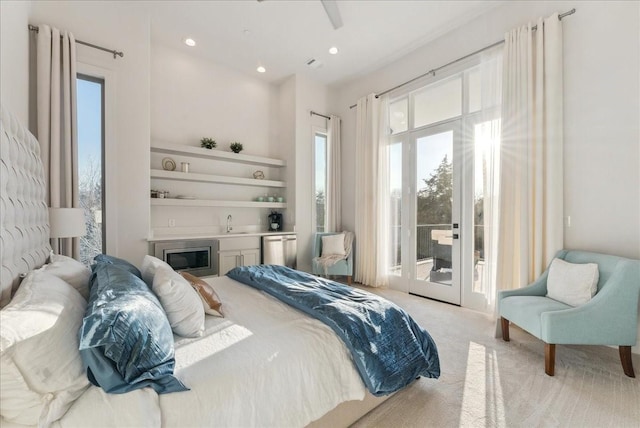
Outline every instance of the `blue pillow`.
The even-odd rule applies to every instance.
[[[129,262],[123,259],[108,255],[104,254],[100,254],[94,257],[94,266],[101,264],[109,264],[113,265],[130,272],[139,278],[143,278],[139,269]]]
[[[188,390],[173,374],[175,361],[172,330],[160,303],[146,284],[132,273],[112,263],[99,263],[94,265],[91,280],[90,298],[80,332],[80,352],[90,381],[110,393],[123,393],[148,386],[153,388],[157,393],[164,393]]]

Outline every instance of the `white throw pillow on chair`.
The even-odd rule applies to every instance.
[[[322,252],[321,256],[336,255],[346,255],[344,240],[345,242],[345,236],[344,232],[339,234],[322,236]]]
[[[571,306],[580,306],[590,301],[592,297],[596,294],[599,277],[598,265],[594,263],[576,264],[555,258],[550,265],[547,281],[547,297],[551,298]]]

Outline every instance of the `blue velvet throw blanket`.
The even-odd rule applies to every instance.
[[[437,379],[440,374],[439,358],[436,345],[430,335],[423,329],[402,309],[388,300],[370,293],[282,266],[271,265],[240,266],[227,273],[229,277],[267,293],[303,312],[323,322],[333,329],[350,351],[358,371],[369,391],[376,396],[387,395],[403,388],[420,376]]]

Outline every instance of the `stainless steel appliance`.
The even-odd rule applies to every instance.
[[[267,264],[284,265],[292,268],[296,268],[297,246],[297,240],[296,235],[289,234],[287,235],[270,235],[262,237],[262,263]]]
[[[218,240],[185,240],[183,241],[159,241],[154,244],[153,252],[156,257],[166,262],[176,271],[185,271],[197,276],[218,275]]]

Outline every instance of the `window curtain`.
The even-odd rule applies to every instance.
[[[482,182],[483,193],[482,197],[483,255],[484,267],[478,271],[482,274],[480,280],[481,288],[486,300],[486,311],[491,313],[495,310],[496,288],[497,252],[499,225],[499,199],[500,161],[500,138],[501,130],[500,107],[502,100],[502,72],[503,62],[502,47],[482,53],[480,65],[481,93],[481,108],[480,121],[474,127],[473,134],[476,163],[475,177]]]
[[[537,20],[537,31],[533,31],[532,24],[512,30],[505,35],[503,72],[502,128],[500,162],[501,176],[500,180],[499,227],[496,282],[499,289],[518,288],[531,282],[541,274],[563,244],[563,104],[562,25],[557,13],[548,18]]]
[[[341,221],[341,142],[340,134],[341,132],[341,118],[330,114],[330,119],[328,124],[327,137],[328,141],[327,164],[327,225],[328,231],[339,232],[342,226]]]
[[[37,74],[36,78],[37,90],[37,130],[47,183],[47,202],[50,207],[59,208],[79,208],[77,156],[76,46],[75,38],[71,33],[40,24],[37,36]],[[59,253],[79,259],[79,238],[66,238],[61,240]]]
[[[356,136],[356,149],[355,236],[358,250],[355,254],[355,281],[373,287],[386,286],[389,282],[387,276],[389,231],[388,224],[388,134],[389,130],[388,119],[388,100],[387,96],[378,98],[372,93],[358,100],[357,107]]]

